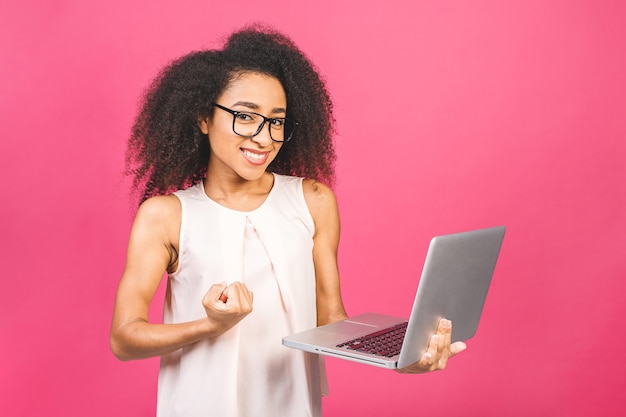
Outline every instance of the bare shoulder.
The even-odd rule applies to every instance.
[[[181,205],[179,199],[172,194],[167,196],[158,196],[152,197],[142,203],[136,215],[133,228],[136,232],[145,233],[153,236],[160,235],[163,240],[175,242],[179,233],[181,221]]]
[[[325,211],[329,209],[336,208],[337,204],[335,195],[331,188],[324,184],[316,180],[310,179],[303,179],[303,191],[306,203],[313,215],[314,214],[321,211]]]
[[[318,181],[306,178],[303,182],[303,191],[305,200],[308,208],[314,221],[316,229],[316,235],[323,231],[329,231],[334,236],[337,232],[339,228],[339,215],[336,197],[332,189],[326,185]]]
[[[180,200],[175,195],[168,195],[166,196],[157,196],[149,198],[141,204],[137,213],[137,217],[147,218],[145,220],[170,221],[176,217],[180,218],[181,210]]]

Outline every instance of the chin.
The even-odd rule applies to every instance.
[[[238,172],[238,175],[243,179],[247,181],[255,181],[261,179],[263,176],[267,171],[267,167],[265,166],[263,167],[259,167],[255,169],[248,169]]]

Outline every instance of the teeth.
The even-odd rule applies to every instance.
[[[259,161],[265,158],[265,154],[258,154],[250,152],[246,150],[243,150],[244,155],[252,159]]]

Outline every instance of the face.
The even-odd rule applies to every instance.
[[[252,138],[248,138],[237,135],[233,130],[233,115],[221,108],[214,108],[212,116],[200,121],[199,125],[202,132],[208,136],[211,153],[209,159],[207,175],[231,175],[240,179],[251,181],[261,178],[267,167],[274,159],[282,146],[282,142],[276,142],[271,139],[267,122],[260,133]],[[269,118],[286,117],[286,95],[281,84],[276,78],[258,73],[244,73],[236,78],[214,102],[235,111],[257,113]]]

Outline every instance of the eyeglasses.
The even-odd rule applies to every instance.
[[[260,114],[252,112],[248,112],[236,111],[220,105],[216,103],[213,103],[214,106],[227,112],[233,115],[233,124],[232,128],[234,133],[242,137],[251,138],[259,134],[267,122],[270,138],[276,142],[286,142],[290,140],[298,124],[297,122],[286,118],[268,118]]]

